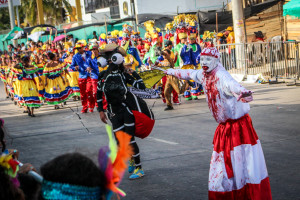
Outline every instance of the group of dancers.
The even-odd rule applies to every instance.
[[[260,141],[253,127],[251,119],[248,113],[250,109],[248,102],[253,101],[252,92],[246,89],[233,79],[220,62],[220,55],[216,47],[205,47],[202,51],[197,41],[196,18],[192,15],[177,15],[168,31],[169,42],[173,36],[173,43],[175,47],[171,53],[168,48],[162,49],[162,38],[157,29],[153,27],[153,22],[146,23],[147,32],[151,37],[151,49],[144,54],[143,60],[146,66],[161,70],[167,75],[165,90],[167,106],[166,110],[173,110],[170,98],[172,90],[178,93],[186,92],[186,96],[189,100],[188,92],[201,93],[201,88],[204,91],[209,108],[213,116],[219,125],[216,130],[213,142],[213,152],[210,164],[209,179],[209,199],[262,199],[272,199],[268,174]],[[137,57],[139,53],[132,38],[132,27],[125,24],[121,40],[110,39],[101,49],[99,44],[95,43],[90,46],[91,51],[85,50],[85,44],[79,43],[60,58],[51,52],[42,55],[38,62],[36,57],[21,56],[18,62],[4,69],[3,79],[13,90],[14,97],[18,103],[27,107],[28,113],[33,116],[33,109],[41,106],[41,99],[48,104],[57,105],[64,102],[72,96],[80,94],[82,105],[82,113],[92,112],[96,106],[102,122],[107,123],[109,118],[115,133],[121,130],[130,135],[130,144],[133,150],[129,167],[130,179],[142,178],[145,174],[142,168],[139,148],[134,138],[143,131],[151,131],[154,124],[153,114],[144,101],[133,94],[129,91],[127,85],[131,85],[139,89],[145,89],[145,84],[136,71],[141,63],[141,59]],[[178,84],[180,79],[187,81],[182,85]],[[176,32],[171,33],[175,26]],[[173,55],[177,59],[170,59]],[[9,77],[14,81],[8,81]]]
[[[25,107],[24,113],[28,113],[28,116],[35,117],[34,109],[41,107],[43,103],[54,105],[57,109],[59,104],[63,103],[74,94],[69,82],[70,76],[67,70],[68,66],[67,64],[58,62],[55,54],[51,52],[47,52],[47,53],[40,55],[31,54],[31,56],[19,54],[13,57],[2,57],[1,70],[1,80],[4,82],[7,98],[11,98],[17,105]]]

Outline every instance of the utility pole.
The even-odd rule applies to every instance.
[[[20,23],[19,14],[19,8],[18,10],[19,6],[16,6],[16,10],[17,20],[18,27],[20,27]]]
[[[232,0],[232,15],[234,28],[235,36],[235,42],[238,43],[243,43],[244,41],[244,33],[243,35],[244,29],[244,17],[243,8],[243,4],[242,0]]]
[[[44,17],[43,8],[43,4],[42,0],[36,0],[38,13],[38,24],[44,24]]]
[[[8,0],[9,13],[10,17],[10,22],[11,28],[12,30],[15,26],[15,17],[13,4],[13,0]]]
[[[8,4],[9,10],[10,20],[11,30],[13,30],[15,26],[15,16],[13,4],[13,0],[8,0]],[[13,44],[16,48],[17,44],[17,41],[15,40],[11,40],[13,41]]]
[[[231,1],[232,5],[232,15],[234,28],[235,42],[238,45],[235,45],[235,54],[236,66],[238,70],[237,74],[242,74],[240,73],[246,74],[245,63],[245,53],[244,55],[245,49],[244,44],[245,40],[244,35],[244,19],[243,4],[243,0],[233,0]]]

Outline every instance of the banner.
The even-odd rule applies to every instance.
[[[158,93],[157,94],[155,90],[146,88],[147,89],[139,89],[132,87],[128,87],[129,91],[135,95],[143,99],[153,99],[160,98],[159,94]]]
[[[19,31],[23,31],[23,29],[20,29],[22,28],[15,26],[17,27],[14,27],[3,39],[2,37],[2,41],[10,40],[14,38]]]
[[[8,7],[8,0],[0,0],[0,8],[4,7]],[[21,6],[21,4],[20,0],[13,0],[13,6]]]
[[[163,71],[156,69],[152,70],[149,70],[142,72],[139,73],[140,77],[142,78],[144,83],[146,87],[147,88],[151,88],[166,75]]]

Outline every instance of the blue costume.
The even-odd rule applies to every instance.
[[[73,56],[72,61],[70,68],[71,70],[75,71],[75,66],[78,66],[79,76],[78,82],[80,90],[80,95],[83,108],[81,112],[86,113],[89,106],[90,113],[94,111],[93,110],[96,104],[95,101],[95,97],[93,85],[95,85],[93,82],[98,79],[98,71],[94,69],[94,63],[93,65],[89,65],[87,61],[91,59],[92,52],[91,51],[87,51],[82,54],[78,53]],[[92,68],[92,72],[90,74],[87,70],[88,66]],[[92,63],[94,62],[90,61],[88,62]]]
[[[139,68],[140,68],[142,64],[142,60],[141,62],[140,58],[137,48],[136,48],[132,46],[128,48],[127,53],[132,55],[139,63],[138,69]]]

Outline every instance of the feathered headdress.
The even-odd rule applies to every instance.
[[[198,22],[197,24],[197,19],[196,15],[195,15],[190,14],[186,15],[185,21],[187,26],[188,31],[188,35],[190,39],[195,39],[197,36],[197,28]]]
[[[17,178],[16,177],[19,170],[19,162],[13,158],[12,154],[8,154],[10,153],[6,150],[0,156],[0,166],[2,166],[5,170],[6,174],[10,176],[12,181],[16,187],[19,187],[19,182]]]
[[[165,39],[170,40],[172,40],[172,38],[174,35],[174,28],[173,30],[174,27],[172,23],[167,23],[165,27],[166,32]]]
[[[185,14],[182,14],[175,16],[173,21],[173,25],[176,29],[176,38],[175,36],[176,40],[176,44],[178,44],[179,43],[181,39],[187,38],[187,29],[186,16]]]

